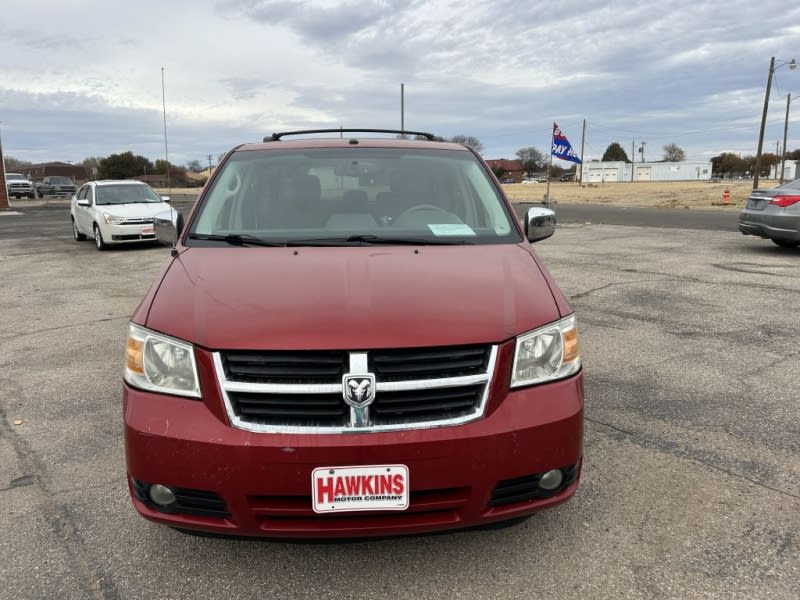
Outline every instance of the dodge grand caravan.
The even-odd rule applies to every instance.
[[[496,178],[474,150],[420,133],[415,140],[374,137],[386,130],[337,130],[332,138],[313,136],[330,130],[274,134],[262,143],[241,145],[226,155],[185,220],[174,209],[155,217],[156,236],[173,246],[170,257],[131,319],[125,352],[124,413],[128,483],[134,507],[144,518],[182,530],[273,538],[371,536],[430,532],[518,519],[568,500],[578,487],[582,459],[583,383],[576,320],[571,308],[530,244],[553,234],[556,216],[546,208],[531,208],[520,226]]]

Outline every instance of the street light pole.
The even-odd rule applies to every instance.
[[[166,115],[165,94],[164,71],[164,67],[161,68],[162,96],[163,117],[164,133],[165,156],[166,164],[168,193],[171,193],[170,168],[169,157],[168,152],[167,129]]]
[[[401,101],[401,132],[405,132],[405,120],[404,115],[405,117],[404,96],[404,83],[401,83],[400,89]]]
[[[0,138],[0,180],[3,184],[0,188],[0,210],[10,209],[10,207],[5,177],[5,160],[2,147],[2,141]]]
[[[784,129],[783,146],[783,150],[781,158],[781,167],[780,184],[784,184],[784,175],[785,163],[787,151],[787,139],[788,127],[790,104],[792,100],[790,92],[787,96],[786,110],[785,117]]]
[[[794,70],[797,66],[796,60],[794,58],[790,60],[784,60],[778,65],[775,64],[776,60],[774,56],[771,57],[767,83],[761,123],[756,157],[755,170],[753,182],[753,189],[757,189],[760,175],[761,159],[769,101],[773,75],[776,69],[787,64],[790,70]]]
[[[771,57],[767,83],[761,123],[755,164],[753,184],[753,189],[757,189],[760,175],[761,157],[763,146],[763,142],[765,130],[769,99],[771,89],[772,79],[775,68],[775,56]]]

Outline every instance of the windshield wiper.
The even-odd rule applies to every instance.
[[[229,234],[225,235],[207,234],[199,234],[194,233],[187,235],[188,239],[215,241],[225,242],[231,245],[247,246],[282,247],[286,246],[286,243],[268,241],[268,240],[245,234]]]
[[[337,246],[362,245],[456,245],[472,244],[475,242],[463,240],[416,238],[384,237],[371,234],[360,234],[341,237],[334,237],[292,240],[287,240],[285,245],[290,246]]]

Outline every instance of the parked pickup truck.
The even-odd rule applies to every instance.
[[[21,198],[22,197],[34,198],[34,187],[31,181],[27,179],[24,175],[17,173],[6,173],[5,177],[6,183],[7,193],[9,197]]]
[[[77,188],[73,181],[69,178],[64,176],[47,176],[40,182],[36,182],[36,193],[41,199],[49,196],[66,197],[71,197],[76,194]]]

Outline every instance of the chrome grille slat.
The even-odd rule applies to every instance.
[[[213,353],[216,374],[231,424],[235,427],[250,431],[272,433],[326,433],[371,432],[437,427],[462,424],[482,417],[486,406],[497,354],[497,346],[383,350],[347,352],[291,351],[226,351]],[[343,395],[343,377],[368,374],[375,373],[375,399],[368,407],[356,410],[346,404]]]

